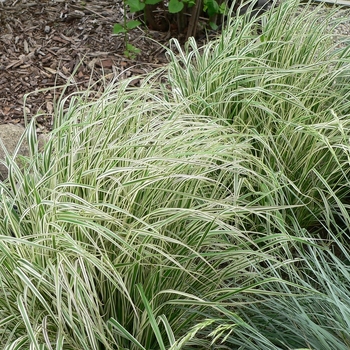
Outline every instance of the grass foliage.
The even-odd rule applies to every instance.
[[[318,12],[289,1],[261,18],[261,34],[256,34],[257,20],[246,17],[234,18],[218,39],[201,48],[191,39],[184,51],[175,40],[165,72],[169,79],[164,87],[154,82],[156,76],[148,76],[140,88],[130,88],[127,80],[109,86],[98,100],[91,98],[89,92],[73,96],[68,108],[64,99],[57,106],[54,131],[43,151],[39,151],[34,122],[26,127],[31,157],[8,156],[5,162],[10,175],[0,186],[0,349],[94,350],[267,349],[349,349],[350,341],[349,168],[350,111],[349,58],[346,48],[336,46],[331,35],[332,13],[321,19]]]

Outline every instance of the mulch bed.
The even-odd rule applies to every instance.
[[[124,46],[123,37],[112,35],[113,24],[123,21],[121,2],[113,0],[76,1],[72,0],[7,0],[0,4],[0,124],[11,122],[25,124],[25,116],[28,121],[35,115],[38,132],[47,132],[52,126],[55,102],[60,95],[66,96],[74,91],[85,90],[104,77],[105,81],[135,76],[133,83],[136,87],[139,82],[136,76],[164,65],[166,61],[163,47],[153,40],[165,45],[168,41],[171,34],[148,31],[147,36],[140,27],[130,33],[130,42],[142,51],[133,61],[123,56]],[[95,84],[94,89],[100,89],[102,84]]]

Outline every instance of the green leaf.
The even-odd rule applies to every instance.
[[[141,52],[141,50],[131,44],[128,43],[126,46],[126,50],[124,51],[124,55],[129,58],[134,59],[137,57],[135,56]]]
[[[127,58],[131,59],[135,59],[136,57],[136,55],[129,52],[130,51],[124,50],[123,55]]]
[[[168,7],[169,13],[176,13],[180,12],[183,8],[184,6],[183,2],[182,2],[178,0],[170,0],[169,3]]]
[[[213,15],[218,14],[220,9],[218,3],[214,0],[206,0],[205,3],[205,9],[206,13],[210,16],[209,17],[215,16]]]
[[[212,30],[217,30],[218,29],[218,25],[217,24],[213,22],[209,22],[209,25]]]
[[[142,51],[140,49],[136,47],[131,44],[128,43],[126,46],[126,50],[133,53],[138,54]]]
[[[126,0],[126,4],[129,6],[130,10],[131,13],[141,11],[144,9],[145,5],[145,3],[144,3],[139,0]]]
[[[150,323],[159,345],[160,350],[166,350],[162,337],[162,335],[159,328],[154,314],[151,306],[144,292],[142,285],[138,284],[136,286],[138,290],[146,310],[148,317],[149,323]]]
[[[113,29],[113,34],[125,33],[126,31],[126,30],[122,25],[117,23],[118,24],[114,24]]]
[[[219,13],[222,14],[227,14],[229,9],[228,8],[226,3],[224,2],[220,5],[219,9]]]
[[[171,327],[168,320],[167,319],[165,315],[160,315],[158,318],[163,324],[169,339],[170,346],[172,346],[176,343],[175,336]]]
[[[109,324],[116,328],[118,332],[118,334],[126,339],[127,339],[132,343],[140,348],[140,349],[145,350],[146,350],[138,341],[135,337],[128,332],[117,320],[112,317],[108,320],[108,324]]]
[[[141,22],[137,20],[131,20],[126,23],[126,28],[129,30],[133,29],[137,27],[141,24]]]
[[[17,305],[20,312],[25,325],[28,336],[31,342],[31,349],[39,350],[40,349],[39,345],[37,341],[37,338],[31,324],[29,315],[26,309],[25,304],[23,297],[20,294],[17,298]]]

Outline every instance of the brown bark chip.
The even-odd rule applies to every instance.
[[[123,55],[124,38],[119,35],[112,35],[113,25],[123,20],[121,0],[5,0],[0,6],[0,123],[25,124],[24,116],[29,120],[36,115],[41,115],[36,119],[38,130],[47,131],[51,129],[54,115],[53,105],[62,92],[65,96],[75,91],[84,90],[90,87],[92,82],[98,81],[103,77],[108,81],[147,72],[165,63],[164,54],[160,54],[160,46],[143,34],[142,28],[137,28],[129,34],[130,42],[141,49],[141,54],[133,60],[128,60]],[[100,89],[102,85],[96,84],[94,89]],[[168,35],[164,32],[164,44]],[[62,88],[69,83],[69,88]]]

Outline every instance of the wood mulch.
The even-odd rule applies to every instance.
[[[60,95],[65,96],[75,91],[85,90],[104,77],[105,81],[135,76],[133,83],[136,87],[139,82],[136,76],[150,71],[165,64],[166,60],[163,48],[157,42],[166,44],[170,37],[169,33],[152,32],[144,33],[141,27],[130,32],[130,43],[141,49],[141,53],[133,60],[128,59],[123,55],[124,47],[123,37],[112,35],[113,24],[123,21],[122,8],[119,0],[4,0],[0,5],[0,123],[25,123],[24,114],[29,121],[35,115],[38,132],[48,132],[52,126],[55,102]],[[94,89],[100,89],[102,84],[96,83]]]

